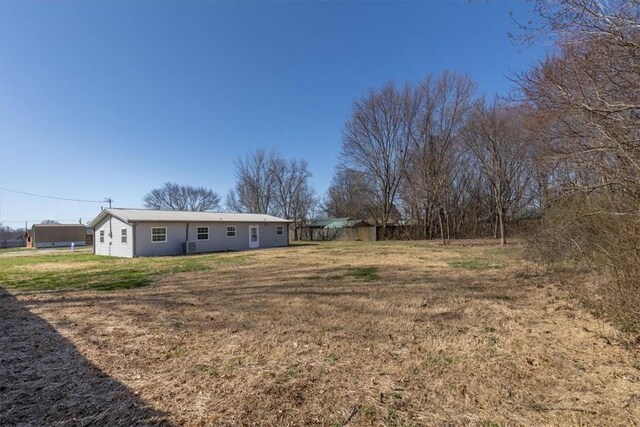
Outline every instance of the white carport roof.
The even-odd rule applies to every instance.
[[[138,209],[108,208],[100,212],[88,225],[92,227],[103,218],[109,214],[127,223],[144,222],[235,222],[258,223],[289,223],[293,221],[284,219],[269,215],[261,214],[228,213],[224,212],[201,212],[179,211],[169,211]]]

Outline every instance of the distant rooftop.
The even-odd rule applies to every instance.
[[[75,223],[73,224],[34,224],[31,226],[40,227],[85,227],[85,225],[83,224]]]

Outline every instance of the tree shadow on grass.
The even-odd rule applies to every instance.
[[[54,425],[63,426],[92,425],[126,426],[133,425],[171,426],[168,415],[149,406],[124,385],[110,377],[86,359],[72,344],[43,319],[28,310],[12,295],[0,287],[0,425],[31,425],[35,426]]]

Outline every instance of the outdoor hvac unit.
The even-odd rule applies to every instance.
[[[196,253],[196,242],[194,241],[186,241],[188,242],[183,242],[183,251],[185,254],[189,254]]]

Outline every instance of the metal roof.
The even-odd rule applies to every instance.
[[[109,214],[124,221],[129,223],[138,222],[235,222],[258,223],[290,223],[292,221],[265,214],[254,214],[215,212],[166,211],[138,209],[110,208],[105,209],[88,224],[91,226],[98,222],[105,216]]]
[[[45,228],[50,227],[50,228],[71,227],[85,227],[85,225],[76,223],[74,224],[33,224],[32,227]]]

